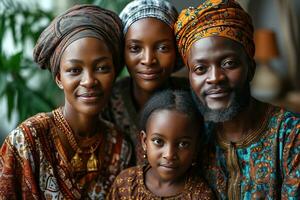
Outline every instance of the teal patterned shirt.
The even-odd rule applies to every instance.
[[[204,155],[203,159],[204,175],[210,186],[216,193],[219,199],[273,199],[300,199],[300,115],[280,108],[269,105],[269,113],[268,113],[262,129],[254,135],[246,139],[249,141],[239,144],[222,142],[211,133],[207,133]]]

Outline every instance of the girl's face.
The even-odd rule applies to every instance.
[[[136,21],[132,24],[125,36],[125,61],[129,72],[133,80],[135,86],[143,90],[150,92],[160,88],[166,81],[172,72],[176,61],[176,53],[175,38],[172,30],[166,23],[154,18],[147,18]]]
[[[105,105],[110,95],[115,76],[115,71],[113,63],[112,55],[105,42],[95,38],[90,37],[86,38],[82,38],[75,41],[68,46],[63,53],[60,63],[60,71],[56,77],[56,81],[59,87],[64,90],[65,98],[65,106],[74,110],[82,114],[91,115],[95,115],[99,113]]]
[[[176,181],[183,177],[195,158],[197,153],[196,151],[197,135],[199,130],[193,124],[187,115],[175,110],[165,110],[157,110],[151,114],[147,122],[146,128],[146,132],[142,131],[142,144],[147,153],[147,158],[154,176],[160,180],[165,181]]]

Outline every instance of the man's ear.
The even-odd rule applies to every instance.
[[[140,138],[143,150],[146,151],[147,147],[146,140],[147,138],[146,133],[143,129],[141,132],[140,130]]]
[[[60,77],[60,73],[57,73],[56,77],[55,75],[55,81],[57,85],[60,89],[63,89],[63,87],[61,83]]]
[[[254,59],[249,59],[249,64],[248,77],[247,77],[249,82],[251,82],[255,74],[256,68],[256,63]]]

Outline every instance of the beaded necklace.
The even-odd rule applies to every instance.
[[[53,114],[55,123],[61,131],[66,137],[68,142],[75,153],[71,160],[71,164],[75,172],[81,172],[86,170],[88,172],[95,172],[100,170],[101,166],[101,162],[95,155],[95,151],[99,146],[102,140],[102,134],[97,134],[100,136],[96,138],[95,137],[95,142],[90,146],[89,150],[85,151],[84,152],[80,146],[79,148],[78,142],[77,142],[73,132],[69,125],[65,119],[62,113],[62,108],[58,108],[52,112]],[[81,154],[90,154],[90,156],[85,166]]]

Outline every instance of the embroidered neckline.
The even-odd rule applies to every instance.
[[[151,192],[146,186],[145,180],[145,176],[146,172],[152,167],[149,165],[145,165],[147,166],[139,166],[138,173],[138,180],[141,180],[137,182],[140,184],[143,191],[146,194],[150,197],[157,199],[172,200],[178,200],[182,199],[182,198],[187,191],[191,191],[189,190],[191,187],[192,181],[192,177],[189,176],[190,171],[189,173],[188,171],[188,176],[185,181],[184,188],[182,192],[171,196],[167,196],[161,197],[163,196],[158,196]]]
[[[270,115],[272,112],[273,111],[272,106],[268,105],[262,121],[260,126],[253,130],[242,139],[240,141],[236,142],[231,142],[227,140],[219,133],[217,133],[217,141],[221,148],[226,149],[230,149],[230,147],[233,143],[235,147],[236,148],[243,148],[248,146],[254,143],[260,139],[265,133],[265,131],[264,131],[267,127],[269,123]]]

